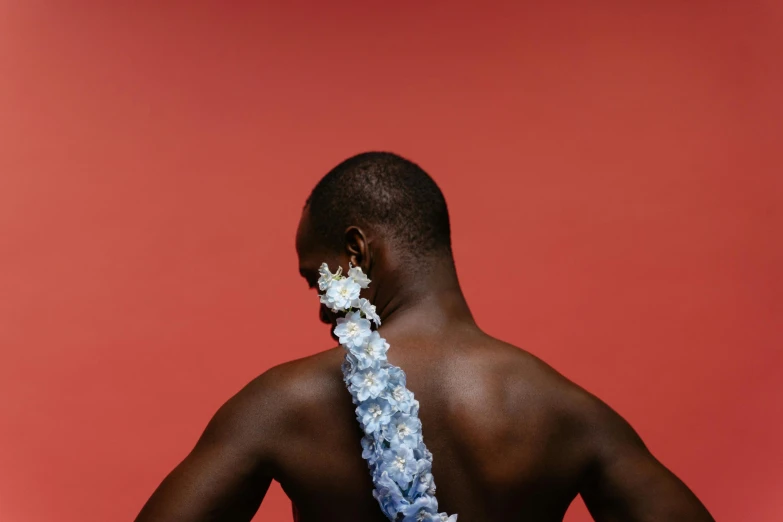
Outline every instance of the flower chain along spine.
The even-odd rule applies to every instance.
[[[361,289],[369,287],[370,281],[359,267],[349,267],[347,276],[343,276],[341,266],[333,274],[325,262],[319,269],[320,302],[336,313],[345,312],[345,317],[338,318],[334,333],[347,353],[342,368],[344,380],[356,406],[356,415],[364,433],[361,443],[363,457],[368,463],[374,485],[373,495],[389,520],[407,522],[456,522],[457,516],[439,512],[432,472],[432,455],[423,443],[421,422],[418,417],[419,403],[407,388],[405,374],[400,368],[388,363],[386,354],[390,346],[377,330],[372,331],[372,323],[379,327],[380,319],[375,308],[368,300],[359,297]]]

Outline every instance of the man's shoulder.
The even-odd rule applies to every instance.
[[[524,349],[496,339],[491,339],[488,343],[472,353],[472,357],[466,360],[466,365],[476,370],[501,388],[509,399],[525,397],[519,405],[534,404],[538,407],[548,405],[546,411],[556,410],[560,407],[577,407],[579,403],[590,402],[592,395],[562,374],[552,366],[534,354]]]
[[[595,438],[625,428],[625,421],[601,399],[564,375],[539,357],[521,348],[498,341],[497,348],[492,357],[486,358],[487,375],[492,375],[492,380],[502,387],[504,398],[514,416],[519,418],[536,419],[542,432],[567,438],[569,443],[591,444]]]
[[[282,363],[269,369],[248,383],[237,395],[249,404],[263,404],[269,407],[272,402],[279,408],[289,411],[293,408],[309,404],[314,398],[322,397],[327,390],[339,388],[342,384],[340,368],[343,354],[339,348],[333,348],[309,356]]]
[[[299,425],[308,411],[323,405],[331,396],[343,391],[340,368],[340,352],[335,348],[320,353],[274,366],[251,381],[222,405],[210,423],[211,431],[227,433],[233,439],[252,439],[257,443],[270,434],[276,437],[282,436],[295,425]]]
[[[533,401],[539,406],[544,418],[553,448],[570,447],[575,458],[583,458],[586,464],[611,453],[613,447],[619,444],[635,446],[644,449],[644,444],[627,421],[604,400],[568,378],[542,360],[528,352],[524,352],[527,361],[523,365],[520,375],[529,380],[524,385],[526,393],[538,397]]]

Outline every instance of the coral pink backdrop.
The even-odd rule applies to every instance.
[[[561,2],[492,6],[452,2],[297,2],[251,8],[250,2],[0,2],[0,520],[18,522],[131,520],[165,474],[189,451],[216,407],[248,381],[271,366],[331,346],[326,329],[317,322],[317,303],[297,274],[293,237],[301,206],[318,178],[346,156],[369,149],[394,150],[418,162],[440,182],[452,210],[456,258],[464,289],[480,324],[495,335],[532,351],[612,405],[634,425],[654,453],[692,488],[719,520],[778,521],[783,519],[781,308],[783,252],[781,4],[777,2]],[[273,486],[256,520],[291,520],[290,507],[280,489]],[[590,519],[579,500],[567,515],[568,522]]]

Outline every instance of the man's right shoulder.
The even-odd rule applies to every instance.
[[[251,381],[221,406],[210,422],[205,433],[210,437],[217,437],[236,445],[252,447],[264,454],[275,454],[274,441],[286,440],[287,435],[301,428],[302,422],[332,396],[345,392],[340,368],[342,352],[337,349],[332,349],[317,354],[274,366]]]
[[[337,347],[319,353],[280,364],[269,369],[248,383],[235,397],[249,404],[259,404],[271,409],[283,408],[289,412],[297,407],[309,405],[315,398],[323,395],[326,390],[342,383],[342,376],[340,368],[342,360],[342,351]]]

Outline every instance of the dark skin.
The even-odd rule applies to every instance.
[[[429,254],[418,260],[401,254],[384,234],[369,227],[348,227],[340,249],[328,249],[313,239],[306,208],[296,237],[301,273],[312,289],[316,287],[318,265],[326,261],[330,268],[360,266],[373,281],[366,293],[382,317],[381,333],[391,345],[388,360],[406,370],[408,386],[419,400],[425,441],[434,456],[433,470],[441,510],[457,514],[463,522],[514,520],[533,522],[561,521],[570,503],[580,493],[596,522],[708,522],[714,519],[687,486],[655,459],[629,424],[603,402],[562,376],[535,356],[487,335],[477,327],[461,292],[450,255]],[[221,407],[190,454],[164,480],[138,515],[136,522],[244,522],[252,519],[273,479],[278,481],[292,501],[296,521],[387,521],[372,495],[372,481],[361,455],[359,427],[340,370],[344,352],[340,347],[282,365],[263,373]],[[321,320],[332,324],[335,317],[322,307]]]

